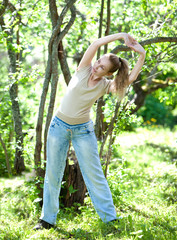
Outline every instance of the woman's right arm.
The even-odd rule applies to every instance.
[[[132,47],[132,48],[134,51],[140,54],[139,58],[137,62],[131,72],[129,76],[129,84],[130,84],[137,79],[138,76],[141,70],[145,60],[146,52],[142,46],[137,42]]]
[[[132,47],[131,46],[135,40],[129,34],[125,33],[116,33],[118,34],[114,34],[103,37],[96,40],[89,46],[81,60],[79,65],[77,69],[90,65],[92,60],[96,53],[99,47],[100,47],[109,43],[110,42],[122,39],[124,39],[125,43],[128,47]]]

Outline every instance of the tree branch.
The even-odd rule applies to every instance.
[[[177,43],[177,37],[155,37],[157,38],[153,38],[149,39],[139,42],[142,46],[154,44],[152,43],[170,42],[174,42]],[[131,48],[128,47],[124,45],[120,45],[116,47],[111,51],[111,52],[115,54],[116,54],[121,51],[126,51],[124,52],[131,51],[132,51]]]
[[[67,12],[73,5],[77,0],[70,0],[63,9],[62,12],[58,18],[57,23],[57,24],[53,30],[52,35],[50,39],[48,47],[49,49],[49,54],[53,53],[52,52],[52,44],[56,36],[59,34],[61,25],[63,21],[63,19],[65,16]]]
[[[62,23],[65,16],[68,11],[73,5],[77,0],[70,0],[70,2],[69,0],[63,9],[59,17],[57,24],[60,25]]]
[[[58,45],[59,43],[64,37],[67,33],[73,24],[75,20],[76,16],[76,9],[73,5],[70,10],[71,10],[71,16],[70,20],[64,29],[60,34],[58,37],[57,42],[58,40]]]
[[[172,79],[168,78],[164,81],[155,79],[152,80],[152,84],[150,88],[147,88],[147,90],[145,89],[143,90],[147,91],[148,95],[149,94],[155,91],[160,88],[165,88],[169,86],[170,86],[171,83],[173,83],[177,82],[177,79]]]
[[[68,64],[66,57],[65,50],[63,46],[62,41],[60,41],[58,48],[58,57],[60,64],[61,69],[66,83],[68,85],[71,78],[71,75]]]
[[[10,11],[13,13],[14,11],[18,11],[17,10],[14,5],[10,2],[8,2],[8,6]]]
[[[76,15],[76,9],[73,5],[70,10],[71,10],[71,17],[69,22],[60,35],[59,34],[58,41],[58,56],[62,72],[63,72],[64,78],[67,85],[68,85],[71,78],[71,76],[67,61],[64,48],[63,47],[62,40],[66,33],[67,33],[74,22]]]
[[[106,142],[107,138],[111,133],[113,129],[114,125],[115,122],[119,111],[119,109],[121,102],[119,101],[118,100],[115,107],[114,116],[112,118],[108,128],[104,137],[102,143],[99,154],[100,158],[102,157],[104,146]]]
[[[50,15],[53,29],[56,27],[58,19],[58,13],[56,4],[56,0],[49,0],[49,3]]]
[[[8,0],[3,0],[2,4],[0,6],[0,18],[1,18],[5,11],[8,5]]]

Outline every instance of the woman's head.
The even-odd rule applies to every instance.
[[[105,55],[102,56],[102,57],[97,60],[94,64],[92,69],[92,73],[99,78],[104,77],[102,76],[112,75],[112,73],[109,73],[109,71],[112,67],[112,64],[108,57]]]
[[[114,92],[118,93],[120,99],[122,99],[124,97],[128,83],[128,77],[129,71],[128,62],[124,59],[118,57],[114,54],[110,53],[104,55],[94,63],[93,68],[93,74],[97,75],[98,77],[109,76],[116,72],[115,79],[115,84],[114,88],[115,88]]]

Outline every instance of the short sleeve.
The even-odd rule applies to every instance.
[[[104,82],[104,93],[108,94],[109,93],[109,89],[112,82],[112,80],[105,79]]]
[[[76,71],[75,74],[77,76],[82,79],[86,77],[90,74],[92,67],[93,66],[90,65],[83,67]]]

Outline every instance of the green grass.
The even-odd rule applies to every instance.
[[[79,213],[72,208],[62,209],[58,215],[56,229],[44,230],[36,232],[32,230],[40,215],[40,209],[38,204],[35,200],[36,196],[35,188],[33,183],[27,183],[26,177],[15,177],[11,179],[0,179],[1,210],[0,227],[0,239],[6,240],[49,239],[53,239],[57,240],[62,239],[100,239],[119,239],[126,240],[130,239],[159,240],[177,240],[177,153],[176,149],[177,143],[177,134],[167,129],[147,129],[141,128],[134,132],[126,132],[119,135],[113,148],[113,153],[108,175],[108,180],[112,193],[117,212],[120,217],[120,224],[106,224],[101,221],[95,212],[89,197],[86,198],[86,206],[79,206]]]

